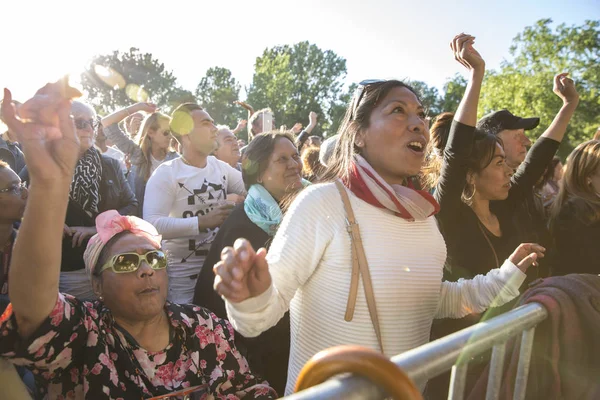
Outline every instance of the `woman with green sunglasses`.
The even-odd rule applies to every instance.
[[[16,113],[7,89],[2,107],[8,125],[23,144],[31,178],[30,195],[11,265],[9,287],[12,302],[0,318],[0,358],[33,369],[40,398],[131,399],[198,397],[208,394],[221,398],[275,398],[274,390],[250,372],[247,362],[235,347],[231,325],[199,306],[173,304],[167,301],[167,258],[161,248],[161,237],[152,225],[136,217],[119,215],[115,209],[99,214],[96,220],[97,233],[90,240],[84,255],[85,269],[98,300],[91,303],[59,292],[62,231],[69,198],[69,190],[79,153],[79,138],[69,112],[71,100],[64,95],[71,90],[62,81],[44,87]]]

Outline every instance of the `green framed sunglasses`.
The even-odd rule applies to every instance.
[[[157,270],[163,269],[167,267],[167,256],[163,251],[157,250],[151,250],[141,255],[134,252],[123,253],[115,255],[109,260],[99,269],[96,271],[96,275],[100,275],[105,269],[112,269],[114,273],[120,274],[121,273],[126,273],[138,271],[142,261],[146,261],[147,263],[152,269]]]

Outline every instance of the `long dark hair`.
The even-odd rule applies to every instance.
[[[475,139],[470,156],[466,159],[467,173],[468,175],[482,172],[493,160],[496,148],[499,144],[503,149],[503,141],[496,135],[478,131],[475,135]],[[465,181],[465,186],[463,190],[462,198],[463,202],[470,206],[472,202],[472,196],[475,189]]]
[[[347,180],[349,176],[350,168],[352,162],[355,155],[359,154],[360,150],[355,144],[356,135],[361,131],[369,128],[370,117],[374,109],[377,107],[379,100],[384,99],[393,88],[400,87],[405,88],[411,91],[420,100],[418,93],[412,87],[401,81],[395,80],[388,80],[365,85],[367,86],[361,91],[359,87],[346,111],[338,131],[339,138],[331,158],[328,162],[328,166],[323,175],[322,182],[327,182],[334,181],[338,179]]]

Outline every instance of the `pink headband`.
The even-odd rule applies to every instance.
[[[132,216],[122,216],[115,210],[109,210],[98,215],[96,219],[96,224],[97,234],[90,239],[83,256],[85,264],[86,271],[91,280],[93,272],[101,252],[105,245],[117,234],[126,231],[130,232],[138,236],[146,237],[155,247],[160,248],[162,237],[158,233],[155,227],[145,220]]]

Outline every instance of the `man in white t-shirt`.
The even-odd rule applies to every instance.
[[[226,200],[228,194],[246,195],[241,173],[227,164],[210,155],[216,147],[217,129],[210,115],[199,106],[192,103],[186,103],[179,106],[173,113],[170,128],[175,139],[181,144],[182,154],[180,158],[165,162],[157,168],[148,181],[146,188],[143,211],[143,217],[155,226],[163,238],[163,247],[167,250],[169,258],[169,301],[181,304],[192,302],[196,281],[211,244],[220,226],[231,212],[234,202]]]

